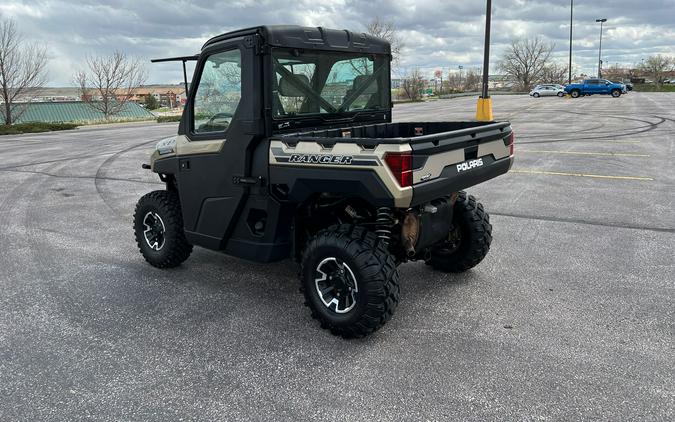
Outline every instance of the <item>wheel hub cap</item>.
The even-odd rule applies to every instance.
[[[143,223],[145,229],[143,233],[147,245],[152,249],[158,251],[163,248],[165,241],[165,226],[160,216],[155,212],[150,211],[144,216]]]
[[[349,266],[343,261],[333,257],[329,257],[321,261],[317,266],[316,271],[315,284],[318,295],[324,305],[328,308],[337,313],[342,314],[349,312],[356,304],[356,296],[358,292],[358,287],[355,276]]]

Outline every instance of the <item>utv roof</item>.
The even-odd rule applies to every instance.
[[[317,49],[340,51],[355,51],[385,54],[390,54],[390,44],[385,40],[363,33],[359,33],[346,30],[329,29],[321,27],[305,27],[294,25],[272,25],[254,27],[230,32],[213,37],[205,43],[202,49],[224,40],[237,37],[257,34],[262,37],[263,42],[271,46]]]

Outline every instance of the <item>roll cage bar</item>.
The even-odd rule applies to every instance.
[[[181,61],[183,69],[184,82],[186,97],[188,93],[188,84],[186,66],[186,61],[197,61],[200,57],[197,53],[197,55],[166,58],[155,59],[151,59],[151,63],[167,62],[174,61]]]

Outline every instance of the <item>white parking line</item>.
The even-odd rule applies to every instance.
[[[516,151],[519,153],[534,153],[557,154],[579,155],[600,156],[606,156],[629,157],[650,157],[649,154],[620,153],[606,152],[593,152],[571,151],[565,151],[543,150],[523,150],[521,149]]]
[[[605,179],[626,180],[653,181],[654,179],[650,177],[638,176],[624,176],[602,175],[592,174],[574,173],[558,172],[538,170],[524,169],[513,169],[508,172],[514,173],[546,175],[563,176],[583,177]]]

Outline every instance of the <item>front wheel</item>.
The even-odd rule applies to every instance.
[[[617,89],[614,90],[613,89],[611,93],[612,97],[617,98],[621,96],[621,91]]]
[[[192,251],[193,246],[188,243],[184,233],[181,207],[179,198],[176,192],[160,190],[151,192],[141,197],[137,204],[134,215],[134,228],[136,241],[141,253],[147,262],[158,268],[169,268],[178,266],[188,258]]]
[[[540,97],[540,94],[539,93],[535,93],[534,92],[533,97],[538,98]]]
[[[431,251],[427,264],[440,271],[456,273],[463,272],[476,266],[484,259],[488,252],[492,241],[492,226],[489,221],[489,215],[485,210],[482,204],[476,201],[475,197],[461,191],[453,209],[453,230],[449,233],[448,240],[434,246]]]
[[[328,329],[334,334],[347,338],[362,337],[376,331],[390,319],[399,301],[398,271],[393,257],[388,251],[386,245],[373,233],[362,228],[349,225],[341,225],[321,231],[308,242],[302,257],[301,277],[302,287],[307,306],[311,309],[312,317],[320,321],[322,328]]]
[[[559,92],[558,94],[557,92],[557,96],[562,98],[562,96],[563,98],[565,94],[563,92]]]

